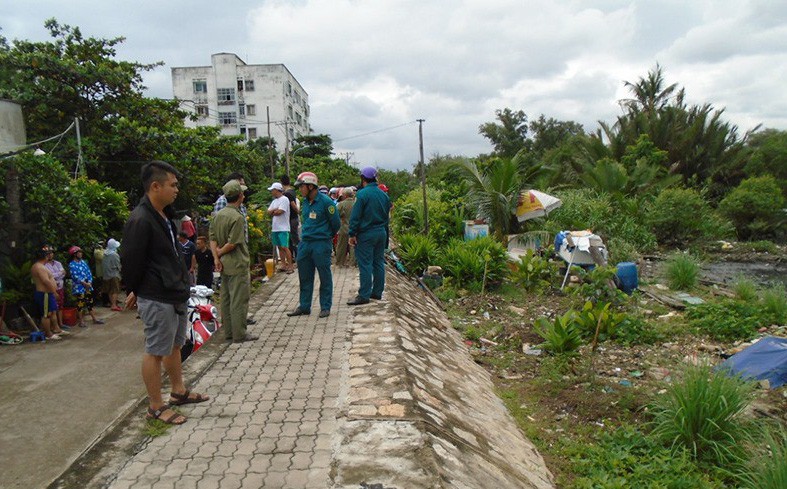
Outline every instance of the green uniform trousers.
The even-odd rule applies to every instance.
[[[368,230],[357,236],[356,250],[355,255],[359,270],[360,287],[358,295],[364,299],[369,299],[370,297],[381,298],[385,284],[385,259],[384,254],[387,237],[387,233],[385,229],[380,228],[378,229]]]
[[[332,304],[333,285],[332,280],[331,264],[332,244],[330,240],[319,240],[315,241],[300,241],[298,248],[297,260],[300,289],[300,309],[310,312],[314,288],[315,268],[319,274],[320,280],[319,298],[320,309],[330,311]]]
[[[248,270],[244,273],[231,275],[221,274],[221,287],[220,291],[222,326],[225,332],[225,338],[237,341],[242,340],[246,335],[247,318],[250,293],[250,274]]]

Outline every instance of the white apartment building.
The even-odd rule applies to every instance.
[[[283,64],[248,65],[234,53],[219,53],[211,55],[211,66],[191,67],[175,67],[171,69],[174,98],[181,100],[181,108],[196,115],[197,121],[186,119],[186,127],[220,126],[223,135],[243,135],[249,140],[268,135],[268,122],[270,122],[270,134],[275,140],[278,151],[283,152],[288,142],[291,148],[293,138],[310,134],[308,95],[301,85]]]

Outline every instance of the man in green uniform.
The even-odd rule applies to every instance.
[[[297,252],[297,260],[300,288],[300,299],[299,306],[287,316],[310,315],[314,284],[314,271],[319,272],[320,282],[319,298],[320,306],[319,317],[327,317],[330,313],[333,289],[331,268],[332,239],[339,229],[340,221],[336,206],[328,196],[319,192],[317,177],[313,172],[302,172],[295,183],[304,199],[301,214],[301,238]]]
[[[239,208],[244,200],[244,192],[247,188],[237,180],[230,180],[222,188],[228,205],[217,212],[210,226],[210,241],[215,270],[221,272],[221,286],[220,293],[222,320],[226,340],[238,343],[258,339],[246,333],[248,306],[250,294],[250,257],[245,232],[246,220]]]
[[[355,247],[355,255],[359,270],[360,284],[358,295],[346,303],[349,305],[369,304],[370,298],[380,300],[384,289],[385,279],[385,267],[384,254],[388,233],[390,201],[386,193],[378,188],[376,168],[366,167],[361,170],[361,188],[358,192],[351,216],[349,230],[349,244]]]

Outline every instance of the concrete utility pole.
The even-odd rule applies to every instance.
[[[78,178],[80,169],[83,165],[83,158],[81,140],[81,134],[80,130],[79,119],[75,117],[75,124],[77,141],[78,149],[78,154],[75,172],[74,173],[74,179]]]
[[[421,181],[423,196],[424,220],[424,232],[427,236],[429,231],[426,184],[423,143],[423,136],[422,125],[425,120],[423,119],[416,119],[419,123],[419,147],[420,155],[421,177]]]
[[[271,178],[275,180],[275,172],[274,159],[272,151],[272,145],[270,123],[270,107],[266,105],[267,126],[268,146],[268,150],[271,168]]]
[[[289,147],[290,143],[289,138],[289,130],[288,126],[289,122],[285,120],[284,122],[285,136],[285,171],[286,175],[290,176],[290,156]]]

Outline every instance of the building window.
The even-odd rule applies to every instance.
[[[206,93],[207,91],[207,84],[206,80],[202,79],[195,79],[197,80],[193,80],[193,89],[195,93]]]
[[[246,126],[240,126],[239,130],[241,135],[243,135],[245,136],[247,132]]]
[[[254,91],[254,81],[253,79],[251,80],[244,80],[244,86],[246,91]]]
[[[197,105],[195,107],[197,115],[201,117],[207,117],[209,112],[208,107],[209,106],[203,105]]]
[[[308,105],[304,105],[304,109],[305,117],[308,117],[309,115],[309,109]]]
[[[237,82],[237,88],[238,92],[242,92],[244,89],[243,79],[238,79]]]
[[[285,94],[290,95],[292,94],[292,89],[291,85],[289,81],[287,81],[284,88],[285,90]]]
[[[248,138],[251,139],[256,139],[257,137],[257,128],[248,128]]]
[[[218,115],[219,123],[224,126],[237,124],[237,116],[235,112],[219,112]]]
[[[256,106],[252,104],[248,104],[250,105],[246,105],[246,114],[250,116],[255,116],[256,114]]]
[[[218,105],[231,105],[235,103],[235,88],[221,88],[217,90]]]
[[[302,125],[302,118],[301,114],[296,112],[295,116],[296,118],[297,123],[300,125]]]
[[[239,115],[241,118],[245,117],[246,113],[246,107],[244,104],[240,104],[238,105],[239,111]]]
[[[288,105],[288,114],[290,119],[294,118],[293,117],[293,109],[292,105]]]

